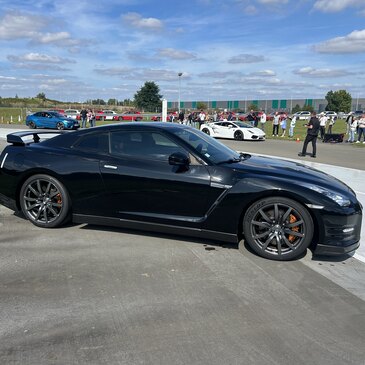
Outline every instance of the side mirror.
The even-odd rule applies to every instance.
[[[185,154],[180,152],[175,152],[169,156],[169,163],[170,165],[181,166],[188,166],[190,162],[190,161],[189,157]]]

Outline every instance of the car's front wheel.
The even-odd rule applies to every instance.
[[[243,133],[240,131],[235,131],[234,135],[234,139],[237,140],[243,140]]]
[[[58,227],[66,221],[69,215],[70,207],[70,202],[68,193],[64,186],[56,179],[48,175],[38,174],[27,179],[23,185],[20,192],[20,203],[22,211],[26,218],[31,221],[34,225],[45,228],[49,228]]]
[[[252,249],[254,251],[261,256],[269,259],[278,260],[291,260],[300,257],[306,250],[312,241],[313,233],[313,222],[310,214],[302,205],[291,199],[280,197],[272,197],[259,200],[249,207],[244,217],[243,226],[245,240]]]
[[[62,130],[65,129],[65,125],[61,122],[58,122],[56,126],[56,127],[58,130]]]
[[[210,132],[208,128],[204,128],[203,127],[202,132],[208,135],[210,135]]]
[[[30,122],[29,123],[29,128],[34,129],[36,128],[36,124],[32,121]]]

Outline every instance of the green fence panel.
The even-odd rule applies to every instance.
[[[239,101],[234,101],[233,103],[233,107],[234,109],[238,109],[239,107]]]
[[[280,100],[280,108],[282,109],[286,109],[287,107],[287,100]]]
[[[272,100],[272,109],[278,109],[279,103],[279,101],[277,100]]]
[[[192,109],[196,109],[197,107],[197,102],[196,101],[192,101]]]
[[[167,104],[167,108],[171,109],[173,105],[173,102],[168,102]]]
[[[212,101],[211,103],[211,107],[214,109],[217,108],[217,101]]]

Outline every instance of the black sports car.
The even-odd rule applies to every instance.
[[[73,222],[116,226],[202,237],[223,241],[236,242],[244,239],[255,252],[264,257],[277,260],[297,259],[309,247],[321,254],[347,253],[355,250],[359,246],[362,210],[354,192],[345,184],[326,174],[298,163],[237,153],[204,133],[192,128],[171,123],[135,123],[131,122],[74,131],[31,131],[12,133],[7,136],[8,145],[0,155],[0,202],[14,211],[19,210],[35,225],[47,228],[60,226],[72,218]],[[57,136],[42,139],[51,133]]]

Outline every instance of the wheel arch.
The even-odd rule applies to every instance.
[[[41,174],[43,175],[47,175],[53,178],[58,180],[61,184],[63,184],[69,195],[70,199],[70,212],[72,209],[72,191],[69,191],[66,186],[65,182],[61,175],[58,174],[51,170],[43,168],[36,168],[28,170],[27,169],[26,173],[22,174],[21,178],[19,179],[17,184],[15,193],[16,205],[19,211],[20,209],[21,211],[20,198],[20,192],[22,187],[26,180],[32,176]]]
[[[314,249],[317,244],[319,240],[319,228],[317,216],[314,214],[313,210],[309,209],[304,202],[298,199],[298,195],[290,191],[286,190],[272,189],[274,190],[268,190],[263,193],[259,195],[255,195],[252,199],[246,200],[242,210],[239,216],[237,224],[237,236],[238,242],[244,238],[243,225],[243,220],[246,213],[250,206],[251,206],[260,200],[267,198],[278,197],[290,199],[301,205],[310,215],[313,223],[313,235],[312,242],[308,248]]]

